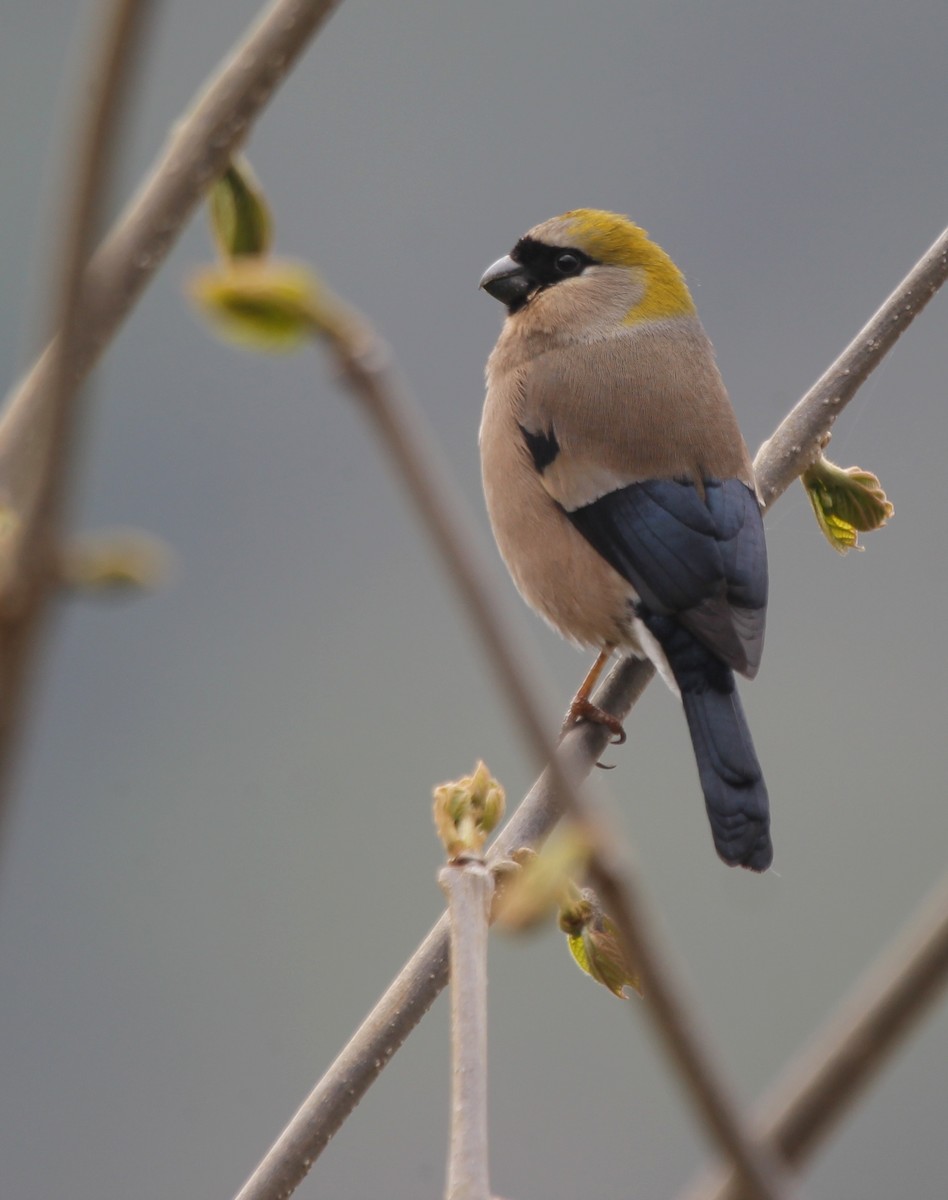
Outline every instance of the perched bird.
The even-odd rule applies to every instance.
[[[479,435],[486,504],[498,546],[517,587],[528,603],[566,638],[601,652],[570,708],[572,718],[599,720],[621,735],[621,725],[588,700],[595,680],[615,649],[650,658],[683,703],[717,853],[726,863],[763,871],[772,863],[768,796],[735,684],[734,671],[753,678],[761,657],[767,596],[767,564],[762,520],[750,458],[686,282],[672,259],[624,215],[579,208],[535,226],[484,273],[479,285],[507,306],[507,318],[487,366],[487,394]]]

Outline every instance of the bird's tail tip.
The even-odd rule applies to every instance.
[[[764,872],[772,865],[774,854],[769,827],[769,819],[757,820],[746,818],[742,823],[743,827],[737,834],[733,832],[727,836],[722,836],[715,827],[713,816],[711,822],[715,848],[720,858],[729,866],[740,866],[757,873]]]
[[[772,864],[773,848],[770,836],[769,798],[737,692],[723,693],[709,689],[699,693],[683,693],[683,700],[694,747],[700,780],[716,850],[725,863],[758,872],[766,871]]]

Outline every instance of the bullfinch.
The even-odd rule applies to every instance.
[[[487,392],[480,433],[482,473],[488,512],[500,552],[523,598],[564,637],[601,653],[571,706],[571,718],[599,720],[621,735],[621,726],[588,699],[597,675],[615,650],[650,659],[682,701],[716,850],[725,863],[763,872],[772,862],[768,794],[735,684],[735,671],[751,679],[757,673],[763,644],[768,584],[765,539],[751,460],[685,279],[671,258],[632,220],[609,212],[578,208],[535,226],[486,271],[479,285],[506,306],[506,320],[487,364]]]

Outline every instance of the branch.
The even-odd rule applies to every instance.
[[[487,939],[494,878],[481,861],[461,861],[446,864],[440,871],[437,879],[446,897],[450,929],[452,1036],[452,1090],[450,1147],[445,1200],[490,1200],[488,1157],[487,1042]]]
[[[447,977],[447,920],[442,917],[292,1119],[240,1193],[237,1200],[264,1200],[289,1195],[443,988]],[[789,415],[759,453],[755,464],[759,485],[769,505],[783,492],[788,471],[802,472],[812,455],[812,446],[790,431],[801,421],[818,437],[828,416],[834,418],[893,344],[896,336],[882,341],[875,332],[877,325],[901,321],[904,329],[948,276],[947,230],[826,374]],[[496,853],[502,855],[521,845],[537,845],[560,817],[562,801],[548,768],[497,839]],[[653,676],[649,663],[627,659],[616,666],[596,697],[596,704],[623,719]],[[568,733],[556,760],[571,777],[578,780],[588,774],[605,747],[607,736],[599,726],[582,726]],[[820,385],[828,376],[853,371],[859,363],[859,375],[835,404],[824,405]],[[925,284],[918,292],[920,276]]]
[[[450,1141],[444,1200],[491,1200],[488,1161],[487,1020],[487,957],[488,935],[495,884],[493,872],[484,864],[483,851],[488,836],[501,820],[505,807],[505,792],[482,761],[478,762],[473,773],[434,788],[433,821],[449,860],[438,874],[438,882],[446,898],[450,935],[451,1021],[452,1068]]]
[[[71,412],[70,393],[90,370],[170,250],[209,183],[220,174],[281,81],[341,0],[273,0],[197,97],[126,210],[84,271],[100,188],[87,189],[82,168],[74,172],[76,223],[67,217],[67,228],[82,229],[82,236],[63,257],[57,307],[59,339],[52,342],[9,396],[0,421],[0,485],[3,502],[18,523],[11,550],[0,560],[0,809],[9,785],[10,764],[42,603],[35,599],[36,586],[45,592],[48,581],[23,577],[23,556],[43,561],[51,552],[50,530],[37,526],[62,500],[59,462],[46,459],[49,445],[55,461],[67,453],[72,417],[52,416],[52,433],[43,415]],[[111,47],[99,38],[98,70],[89,74],[90,88],[111,86],[114,73],[102,69]],[[123,108],[112,99],[102,105],[102,120],[109,120]],[[104,162],[92,167],[90,178],[102,180]],[[107,144],[104,138],[86,151],[95,156]],[[66,304],[67,293],[73,302],[81,291],[81,303]]]
[[[781,423],[774,435],[760,447],[754,463],[756,478],[766,510],[817,457],[839,414],[915,318],[925,307],[948,278],[948,232],[947,228],[917,263],[837,359],[816,382]]]
[[[806,1160],[868,1086],[916,1023],[930,1010],[948,982],[948,874],[941,879],[897,938],[889,945],[841,1003],[823,1027],[796,1057],[759,1105],[759,1134],[789,1163],[798,1166]],[[692,1185],[681,1200],[739,1200],[742,1194],[732,1177],[721,1171]]]

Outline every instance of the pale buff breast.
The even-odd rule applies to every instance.
[[[586,646],[622,645],[638,651],[638,643],[632,628],[634,590],[581,536],[545,489],[533,465],[517,421],[519,384],[515,370],[491,381],[486,400],[480,434],[482,473],[487,507],[498,548],[522,597],[547,621],[565,637]]]

